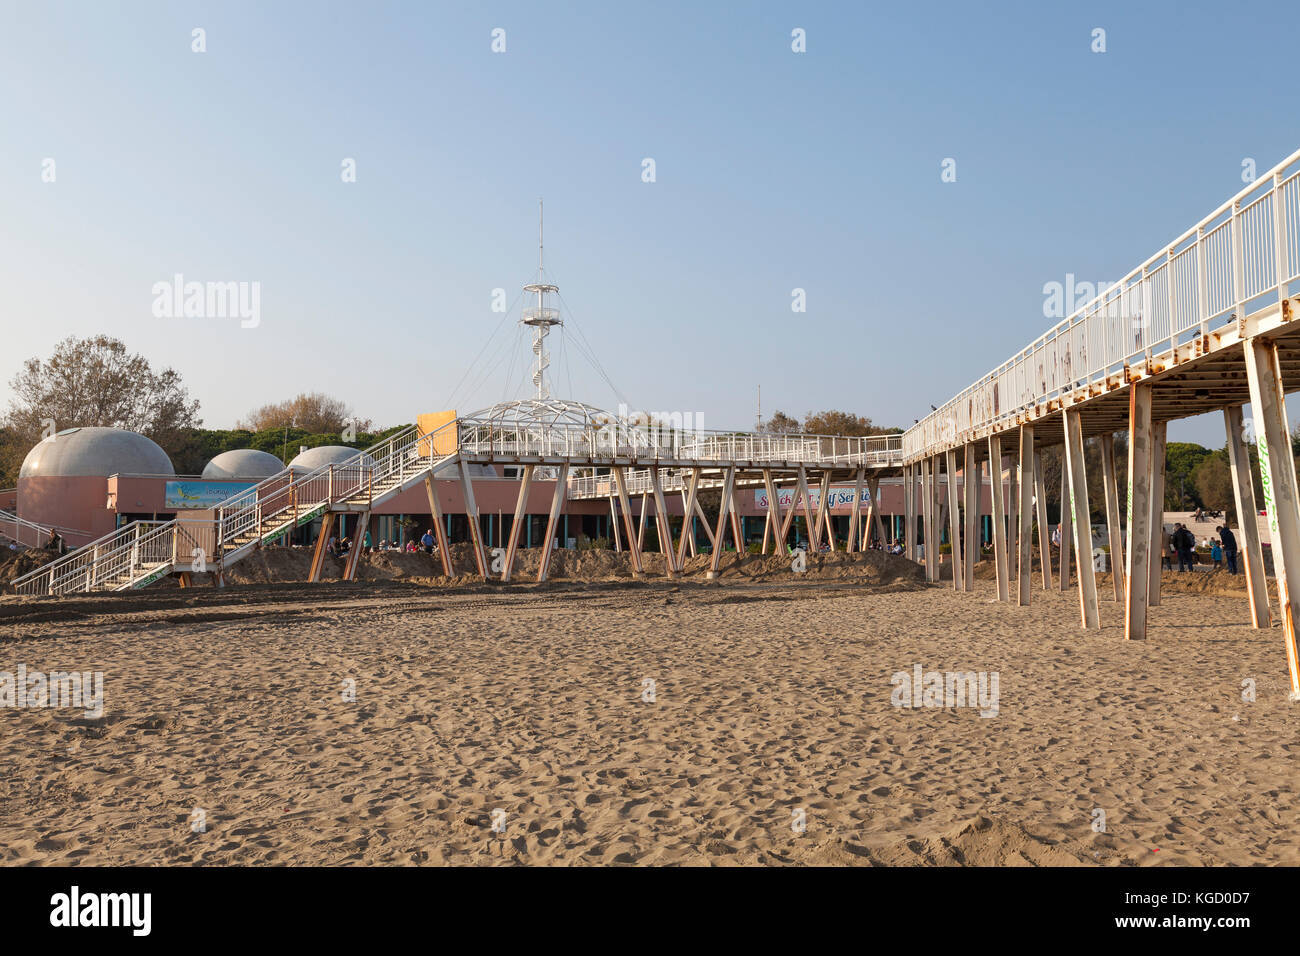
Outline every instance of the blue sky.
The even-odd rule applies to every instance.
[[[1294,4],[1109,3],[1055,4],[667,3],[44,3],[4,1],[0,15],[0,281],[4,314],[0,399],[25,357],[47,354],[61,337],[106,332],[183,375],[209,427],[229,427],[250,408],[312,389],[336,394],[382,425],[454,404],[462,413],[519,394],[505,375],[518,337],[491,309],[493,288],[515,293],[535,275],[537,198],[546,198],[547,267],[576,323],[619,393],[559,336],[553,339],[554,392],[603,406],[704,412],[707,427],[748,427],[761,384],[764,414],[840,408],[906,427],[1053,324],[1043,315],[1044,283],[1118,278],[1238,190],[1245,157],[1265,171],[1300,145],[1293,109],[1294,57],[1256,52],[1261,34],[1293,36],[1300,17]],[[179,272],[188,280],[261,283],[260,325],[242,329],[237,319],[155,317],[152,287]],[[1171,425],[1170,439],[1223,443],[1221,417]],[[791,289],[806,289],[807,313],[791,312]],[[958,181],[942,183],[940,163],[954,157]],[[793,28],[806,30],[807,53],[791,52]],[[341,161],[356,159],[357,182],[341,182]],[[491,52],[492,29],[506,30],[506,53]],[[193,28],[205,29],[207,52],[191,52]],[[1090,51],[1095,27],[1106,29],[1106,53]],[[56,182],[41,182],[43,159],[56,160]],[[642,182],[643,158],[656,160],[656,182]]]

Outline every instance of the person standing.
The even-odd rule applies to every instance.
[[[421,536],[420,543],[426,553],[431,554],[433,553],[434,545],[434,538],[430,527],[422,537]]]
[[[1180,572],[1194,570],[1196,560],[1194,556],[1195,539],[1191,532],[1180,522],[1174,534],[1174,542],[1178,555]]]
[[[1237,564],[1238,546],[1232,531],[1226,525],[1215,528],[1219,535],[1228,572],[1233,575],[1237,574]]]

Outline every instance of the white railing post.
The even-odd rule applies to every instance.
[[[1176,347],[1179,328],[1177,319],[1176,300],[1176,287],[1173,274],[1174,268],[1174,256],[1173,247],[1169,247],[1166,251],[1165,271],[1166,275],[1167,305],[1171,346]]]
[[[1283,182],[1281,172],[1274,173],[1273,191],[1274,209],[1273,221],[1276,270],[1275,279],[1277,283],[1279,303],[1287,298],[1288,255],[1286,218],[1283,191]]]
[[[1200,326],[1200,333],[1203,338],[1208,336],[1209,332],[1208,321],[1209,317],[1208,280],[1206,273],[1206,266],[1204,228],[1203,224],[1197,226],[1196,255],[1196,264],[1198,280],[1197,287],[1197,299],[1198,303],[1197,316]]]
[[[1233,292],[1234,310],[1239,329],[1244,329],[1244,265],[1241,232],[1240,213],[1240,199],[1233,202],[1231,213],[1231,234],[1233,269]]]

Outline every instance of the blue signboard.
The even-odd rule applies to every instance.
[[[254,486],[253,482],[229,482],[172,480],[166,482],[164,510],[209,509],[217,507],[226,500]]]

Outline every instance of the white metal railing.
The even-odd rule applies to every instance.
[[[1146,361],[1287,296],[1289,285],[1300,278],[1300,151],[1296,152],[1054,327],[905,432],[902,447],[908,461],[955,445],[1013,419],[1023,410],[1105,379],[1127,367]]]
[[[89,536],[85,531],[58,526],[44,525],[29,520],[9,511],[0,510],[0,534],[23,545],[34,548],[44,547],[50,540],[52,534],[57,533],[66,540],[67,535]]]
[[[773,461],[801,463],[813,468],[862,466],[867,467],[893,467],[902,463],[902,436],[897,434],[864,438],[794,435],[740,435],[720,433],[700,443],[679,446],[674,458],[737,464]],[[576,476],[568,478],[568,495],[571,499],[603,497],[618,494],[612,475]],[[690,467],[663,468],[660,474],[660,486],[664,492],[684,489],[689,479]],[[649,469],[628,470],[625,477],[628,494],[633,495],[653,491]],[[772,455],[750,457],[754,439],[790,439],[786,442],[776,442],[764,450]]]
[[[136,521],[115,530],[64,556],[12,582],[17,593],[40,594],[65,594],[99,589],[112,582],[126,570],[156,567],[163,559],[155,559],[163,529],[174,522],[160,521]],[[170,560],[171,537],[167,535],[166,560]]]
[[[507,460],[540,457],[600,464],[620,460],[719,463],[795,462],[815,466],[863,464],[882,465],[902,460],[902,435],[891,435],[849,438],[831,436],[677,430],[617,422],[606,424],[565,422],[522,424],[460,419],[459,424],[459,451],[463,455]]]

